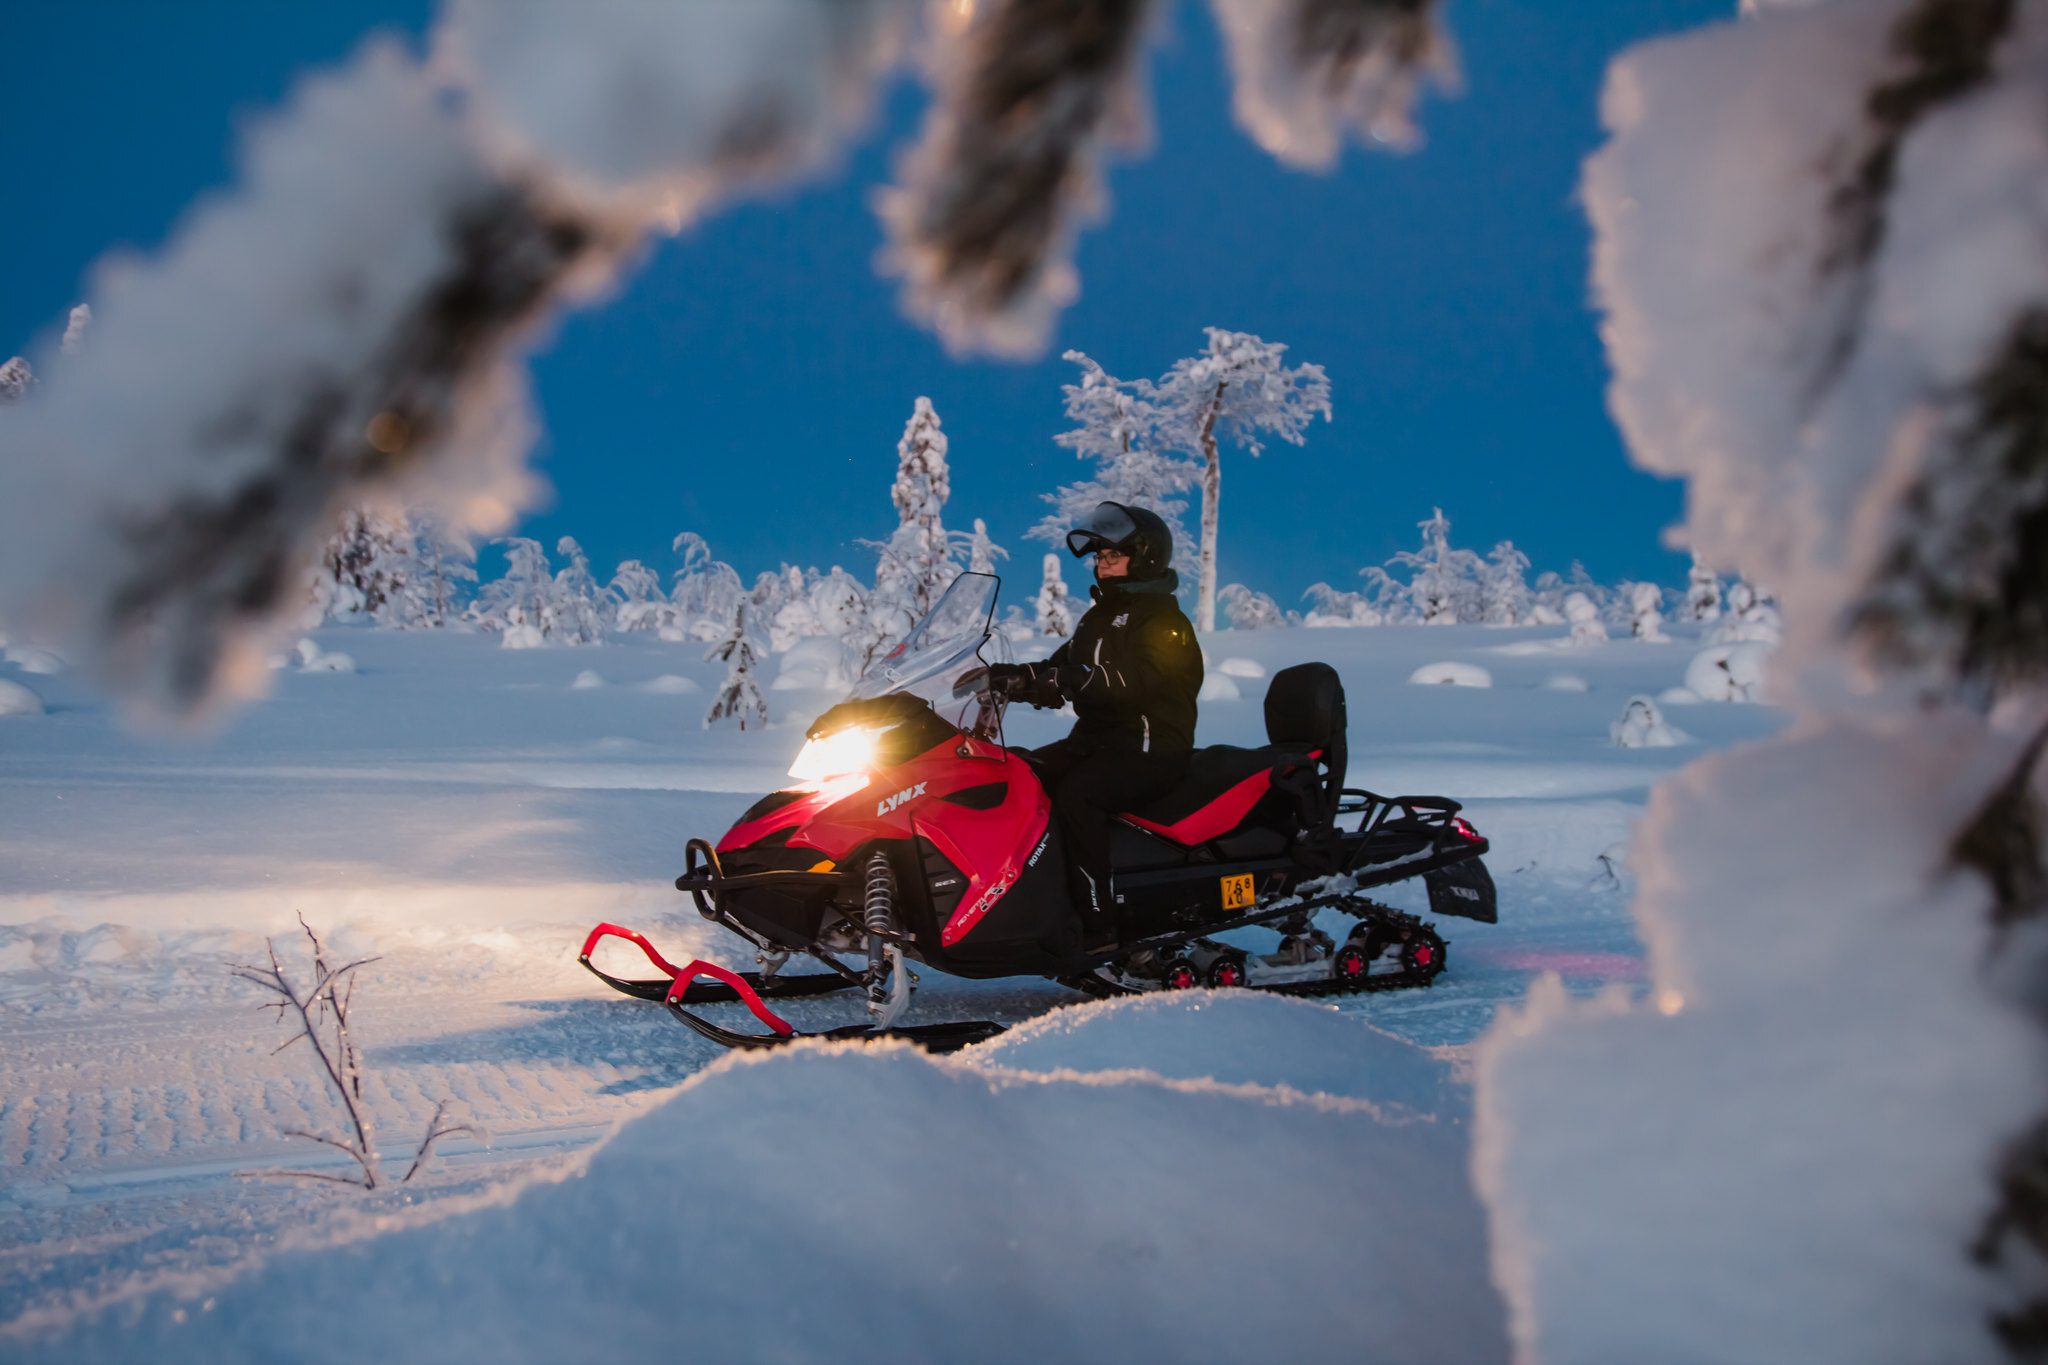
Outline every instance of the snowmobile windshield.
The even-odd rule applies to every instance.
[[[961,573],[901,641],[871,665],[848,696],[855,701],[913,689],[919,684],[936,679],[949,688],[956,675],[972,663],[988,637],[1000,579],[988,573]]]
[[[1073,556],[1081,557],[1105,548],[1113,548],[1127,542],[1137,530],[1136,524],[1123,507],[1111,502],[1102,502],[1066,536],[1066,542]]]

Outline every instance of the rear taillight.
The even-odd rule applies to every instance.
[[[1470,842],[1484,842],[1483,836],[1466,820],[1462,817],[1453,817],[1451,821],[1452,829],[1461,837]]]

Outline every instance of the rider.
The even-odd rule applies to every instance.
[[[1118,813],[1174,788],[1187,773],[1204,665],[1192,626],[1176,603],[1172,535],[1162,519],[1147,508],[1104,501],[1065,538],[1072,555],[1094,555],[1093,603],[1069,640],[1042,663],[991,667],[989,680],[1043,709],[1071,702],[1079,718],[1069,736],[1028,755],[1053,798],[1053,808],[1063,833],[1075,902],[1088,917],[1091,936],[1108,930],[1107,880],[1109,875],[1111,822]]]

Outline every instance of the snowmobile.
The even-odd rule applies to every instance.
[[[1367,898],[1366,890],[1421,877],[1432,913],[1496,922],[1496,891],[1482,859],[1490,845],[1447,797],[1389,796],[1346,786],[1346,700],[1336,671],[1310,662],[1276,672],[1264,699],[1267,746],[1198,748],[1179,787],[1122,815],[1112,837],[1112,923],[1087,933],[1072,901],[1051,803],[1026,754],[1005,745],[1002,719],[1011,697],[990,682],[985,651],[1003,654],[1006,641],[991,629],[999,580],[970,572],[959,576],[921,621],[810,727],[787,786],[758,800],[716,843],[690,838],[676,889],[753,949],[758,970],[740,972],[700,959],[676,967],[635,930],[599,923],[583,943],[580,962],[617,991],[663,1004],[681,1022],[722,1045],[761,1048],[803,1037],[907,1039],[935,1051],[955,1050],[1003,1031],[988,1020],[903,1026],[917,964],[965,978],[1045,976],[1096,997],[1202,986],[1316,995],[1429,986],[1446,966],[1447,943],[1429,922]],[[867,1018],[821,1034],[800,1033],[767,1002],[843,990],[865,994]],[[630,980],[601,971],[591,956],[607,936],[635,945],[664,976]],[[713,1003],[743,1003],[766,1032],[728,1028],[697,1011]],[[1216,937],[1254,925],[1279,933],[1276,950],[1257,954]],[[1326,910],[1353,921],[1341,944],[1315,921]],[[823,965],[824,972],[788,973],[782,968],[799,955]]]

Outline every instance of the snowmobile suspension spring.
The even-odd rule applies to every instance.
[[[894,911],[895,885],[887,854],[877,849],[867,862],[862,923],[871,936],[893,936],[897,933]]]

